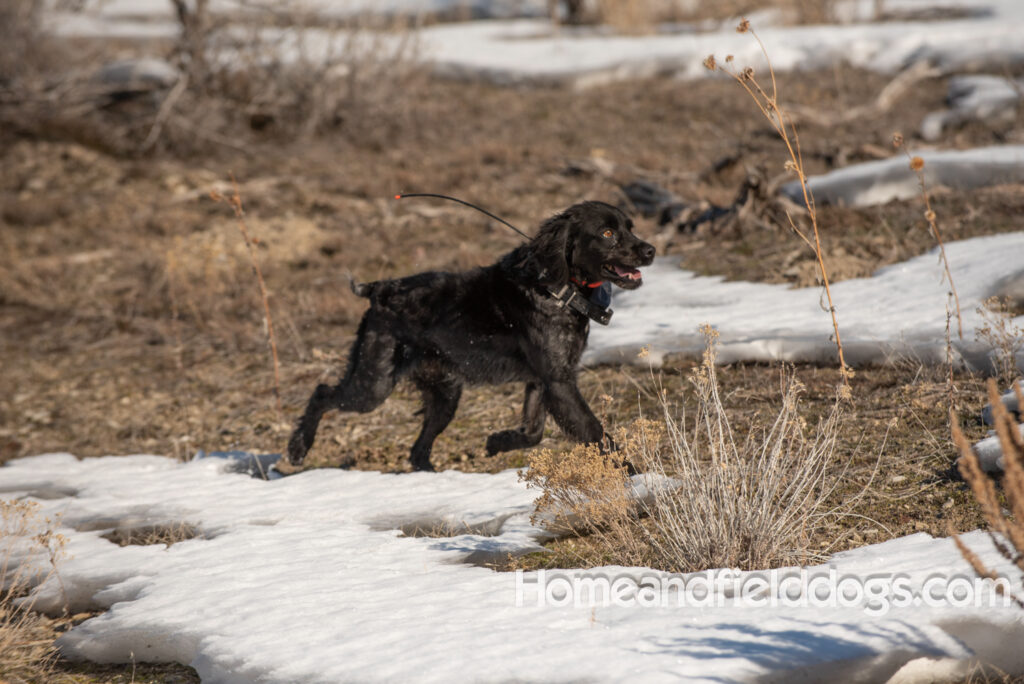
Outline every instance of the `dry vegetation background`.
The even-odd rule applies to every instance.
[[[743,93],[728,80],[629,82],[575,92],[553,87],[511,89],[436,79],[415,63],[415,35],[405,26],[388,27],[409,39],[400,54],[381,61],[370,43],[324,62],[288,66],[258,59],[261,43],[245,41],[244,70],[227,70],[206,58],[208,48],[238,42],[223,19],[189,9],[183,41],[51,40],[36,31],[37,2],[15,0],[0,6],[0,461],[59,449],[84,457],[152,452],[185,459],[200,449],[280,452],[312,386],[338,375],[365,303],[347,290],[347,273],[366,280],[432,269],[462,269],[491,262],[518,243],[503,227],[453,205],[393,202],[396,191],[440,191],[479,203],[528,231],[547,216],[585,198],[622,202],[620,184],[643,178],[683,197],[726,205],[748,177],[773,178],[782,172],[786,149]],[[850,501],[855,518],[835,519],[802,537],[808,557],[918,531],[941,535],[982,525],[982,516],[952,464],[945,371],[906,358],[883,368],[859,368],[841,418],[832,427],[832,460],[843,468],[840,486],[827,491],[826,501]],[[813,285],[818,271],[814,255],[766,210],[760,227],[682,235],[639,220],[639,232],[692,270],[746,280]],[[784,412],[809,431],[833,414],[837,368],[741,364],[718,369],[718,399],[740,441]],[[823,248],[833,281],[862,276],[935,246],[918,201],[861,209],[820,207]],[[894,106],[830,126],[809,117],[800,129],[808,174],[889,154],[894,131],[914,132],[925,113],[942,107],[947,82],[939,77],[913,83]],[[308,466],[402,470],[417,429],[417,394],[404,386],[373,415],[326,417]],[[700,361],[677,359],[653,374],[637,368],[601,367],[581,371],[583,392],[610,428],[629,426],[639,415],[698,405]],[[453,424],[434,446],[436,467],[490,472],[527,464],[525,452],[485,457],[484,436],[517,423],[521,387],[469,389]],[[842,67],[779,77],[786,104],[827,117],[873,100],[888,81],[883,75]],[[939,192],[931,197],[947,240],[1018,229],[1024,197],[1016,186],[967,193]],[[211,199],[211,191],[227,193],[236,177],[268,293],[280,352],[283,414],[276,410],[259,292],[230,208]],[[135,84],[129,94],[94,80],[100,65],[141,53],[167,59],[182,77],[170,85]],[[524,567],[592,562],[606,552],[592,535],[555,541],[552,554],[514,561]],[[953,379],[964,432],[973,440],[985,432],[976,417],[985,401],[984,379],[958,372]],[[1020,121],[997,128],[975,123],[947,133],[942,146],[962,147],[1020,140]],[[661,16],[653,4],[603,5],[607,22],[635,32]],[[85,673],[64,663],[61,676],[71,681],[128,681],[126,670]],[[750,8],[737,1],[683,16],[678,19],[724,18]],[[831,4],[791,1],[794,20],[811,22]],[[544,446],[562,455],[566,445],[551,425]],[[795,375],[802,384],[798,405],[785,379]],[[192,675],[157,670],[158,682]],[[330,30],[365,32],[351,23]]]

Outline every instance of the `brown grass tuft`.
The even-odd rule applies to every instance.
[[[0,682],[49,682],[56,653],[40,616],[32,611],[34,601],[29,594],[32,588],[52,577],[57,577],[57,564],[63,557],[66,538],[55,532],[56,522],[40,515],[38,504],[27,501],[0,500]]]

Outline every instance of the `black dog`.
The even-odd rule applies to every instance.
[[[622,211],[602,202],[582,202],[547,220],[532,240],[505,255],[496,264],[462,273],[429,272],[399,279],[352,286],[354,292],[372,302],[360,324],[343,379],[334,388],[323,383],[316,388],[287,446],[290,462],[300,464],[313,444],[322,413],[330,409],[367,413],[383,403],[402,376],[410,376],[423,394],[423,426],[409,456],[414,470],[433,470],[429,460],[433,442],[454,417],[464,383],[496,384],[522,380],[526,386],[521,428],[490,434],[486,446],[489,454],[533,446],[540,441],[548,412],[567,436],[584,443],[602,443],[604,430],[577,388],[577,365],[587,341],[590,317],[600,320],[611,312],[589,301],[596,282],[607,281],[628,290],[643,284],[637,267],[652,264],[655,248],[632,234],[633,223]]]

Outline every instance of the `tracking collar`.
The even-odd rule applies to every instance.
[[[575,287],[568,283],[558,290],[548,289],[548,293],[558,301],[558,306],[568,308],[589,318],[602,325],[608,325],[613,314],[613,310],[595,303],[585,296]]]

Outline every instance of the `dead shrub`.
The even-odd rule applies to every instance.
[[[243,148],[248,135],[300,138],[338,131],[357,143],[382,144],[406,124],[421,72],[415,63],[416,45],[415,32],[407,26],[382,27],[367,20],[325,23],[315,14],[293,11],[246,16],[247,22],[210,15],[204,1],[190,4],[175,2],[183,29],[171,59],[182,71],[181,81],[163,98],[142,146],[154,146],[161,137],[167,147],[188,148],[191,141]]]
[[[617,434],[619,452],[603,456],[595,446],[580,446],[561,456],[545,450],[534,456],[522,479],[543,492],[537,503],[537,520],[554,531],[591,535],[601,550],[603,563],[642,564],[665,570],[684,572],[717,567],[760,569],[802,563],[814,557],[810,544],[813,534],[842,515],[860,497],[859,493],[837,505],[835,494],[848,469],[835,462],[835,444],[843,406],[838,394],[829,414],[812,427],[799,415],[798,400],[802,386],[792,374],[784,377],[781,406],[772,422],[756,422],[743,440],[735,435],[720,397],[716,366],[716,334],[706,326],[707,347],[703,361],[690,376],[697,404],[691,416],[676,417],[664,390],[660,389],[662,412],[657,421],[642,418]],[[630,481],[621,462],[629,461],[644,474]]]
[[[384,27],[361,20],[328,23],[314,13],[244,5],[233,15],[212,14],[206,1],[174,1],[182,31],[166,55],[138,54],[120,63],[103,65],[84,57],[0,95],[0,121],[31,136],[69,139],[119,154],[134,155],[160,150],[186,155],[208,153],[211,147],[246,151],[251,141],[266,138],[289,141],[327,133],[340,133],[359,145],[380,145],[408,127],[422,71],[417,65],[415,31],[407,26]],[[24,29],[18,40],[36,52],[45,52],[41,33]],[[0,91],[4,85],[6,44],[0,43]],[[15,0],[11,13],[40,4],[39,0]],[[39,11],[26,9],[15,16],[23,25],[33,19]],[[25,68],[13,57],[12,68]]]
[[[596,564],[614,564],[637,565],[653,562],[650,544],[643,534],[638,510],[631,495],[627,471],[615,454],[602,454],[598,445],[576,445],[570,451],[560,453],[545,448],[531,455],[528,469],[520,475],[528,486],[540,489],[542,493],[536,502],[536,512],[531,520],[559,534],[594,535],[603,558],[590,560]]]

